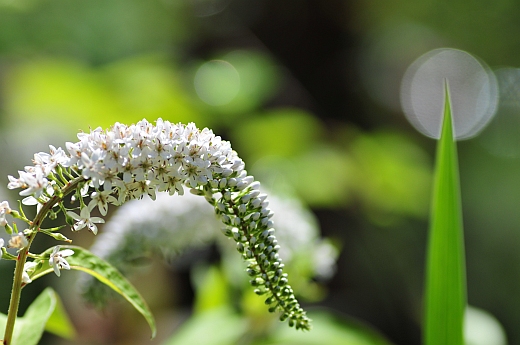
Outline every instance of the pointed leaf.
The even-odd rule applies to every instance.
[[[69,340],[73,340],[76,336],[76,332],[74,327],[67,314],[63,306],[61,299],[58,294],[54,294],[56,295],[56,305],[45,326],[45,331],[49,332],[56,335]]]
[[[45,327],[49,319],[55,310],[58,299],[56,292],[52,288],[47,288],[34,300],[23,317],[17,318],[13,335],[12,345],[37,345],[45,329]],[[2,335],[0,338],[3,338],[7,316],[3,314],[0,314],[0,331]]]
[[[436,166],[432,204],[427,267],[425,305],[426,312],[425,319],[425,345],[463,345],[463,321],[466,302],[465,267],[462,218],[458,167],[456,145],[454,140],[449,92],[446,84],[446,90],[444,114],[444,122],[442,128],[441,137],[438,143]]]
[[[137,311],[141,313],[148,323],[152,332],[152,339],[156,335],[156,327],[154,318],[149,308],[143,298],[135,288],[117,269],[107,262],[85,249],[81,247],[66,245],[60,245],[60,250],[69,249],[74,251],[74,255],[66,257],[71,269],[83,271],[93,276],[114,290],[132,304]],[[53,272],[53,268],[49,265],[48,260],[54,248],[53,246],[41,254],[44,259],[34,272],[30,274],[31,279],[34,280],[46,274]]]

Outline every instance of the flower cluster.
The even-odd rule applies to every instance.
[[[275,239],[271,212],[267,207],[266,195],[260,193],[258,182],[244,170],[244,164],[227,141],[222,140],[207,128],[200,130],[192,123],[187,125],[175,124],[159,119],[155,125],[145,120],[129,126],[117,123],[107,130],[97,128],[87,133],[79,133],[77,143],[66,142],[66,150],[50,146],[50,153],[35,153],[32,165],[19,172],[19,178],[9,176],[8,189],[21,189],[20,195],[25,197],[23,205],[37,205],[39,213],[33,222],[26,221],[31,227],[31,231],[38,231],[46,215],[54,216],[59,212],[63,212],[74,231],[87,227],[94,235],[97,231],[96,223],[102,223],[103,219],[90,216],[91,212],[96,206],[104,216],[109,204],[119,205],[131,199],[141,199],[145,194],[155,200],[157,191],[183,195],[186,186],[195,194],[203,196],[212,204],[223,222],[228,226],[225,234],[235,240],[239,251],[249,263],[248,271],[252,278],[251,283],[256,286],[258,294],[267,294],[271,312],[277,310],[282,312],[282,319],[289,319],[289,323],[297,328],[309,329],[309,321],[295,298],[277,253],[279,248]],[[50,263],[58,276],[60,268],[66,268],[65,253],[56,252]],[[22,210],[16,214],[2,203],[0,207],[0,221],[7,227],[6,213],[24,219]],[[67,194],[73,194],[73,200],[79,200],[79,214],[65,207],[63,200]],[[56,238],[51,231],[45,232]],[[90,198],[90,202],[85,202],[84,198]]]

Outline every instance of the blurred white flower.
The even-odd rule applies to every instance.
[[[186,250],[203,246],[216,241],[222,245],[227,246],[227,239],[221,236],[221,224],[215,216],[214,210],[204,199],[189,193],[180,198],[171,197],[166,193],[158,193],[155,201],[148,198],[138,201],[130,201],[119,207],[112,217],[106,224],[103,232],[97,238],[91,249],[92,252],[117,266],[125,266],[134,259],[159,249],[161,253],[167,257]],[[327,241],[321,238],[317,221],[312,213],[306,209],[295,199],[278,197],[270,195],[270,209],[265,207],[256,215],[252,215],[251,219],[259,219],[263,212],[276,227],[275,235],[278,241],[280,258],[290,263],[293,258],[298,259],[304,257],[312,266],[313,275],[320,278],[330,278],[335,271],[335,266],[338,250]],[[227,214],[221,216],[230,218],[227,222],[237,222],[241,219],[237,217],[231,219]],[[265,199],[265,194],[260,198]]]
[[[11,248],[15,248],[20,249],[24,248],[28,246],[28,242],[27,239],[23,233],[24,232],[20,232],[17,234],[12,234],[11,238],[9,241],[9,247]]]
[[[6,215],[10,213],[11,212],[11,208],[9,207],[9,203],[6,201],[4,201],[0,203],[0,226],[4,226],[7,225]]]

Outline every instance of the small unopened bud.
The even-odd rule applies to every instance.
[[[260,191],[256,189],[251,190],[248,194],[252,196],[250,197],[257,197],[260,193]]]
[[[220,189],[224,189],[225,188],[227,184],[227,180],[226,178],[222,178],[220,181],[219,186]]]
[[[194,188],[191,188],[190,191],[190,193],[194,195],[201,196],[205,194],[203,190],[198,189]]]
[[[219,202],[217,202],[216,205],[218,210],[222,212],[226,211],[227,208],[226,207],[223,203]]]
[[[230,176],[233,172],[233,170],[228,168],[224,168],[222,171],[222,175],[226,177]]]
[[[228,201],[231,200],[232,195],[230,191],[225,191],[223,194],[223,198]]]
[[[261,184],[260,183],[259,181],[253,181],[255,182],[251,183],[250,188],[254,190],[258,190],[259,189]]]
[[[252,197],[252,195],[250,194],[246,194],[242,196],[241,199],[241,203],[246,204]]]
[[[222,222],[225,224],[230,224],[231,222],[231,220],[229,216],[225,214],[222,214],[221,217]]]

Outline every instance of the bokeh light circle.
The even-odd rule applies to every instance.
[[[210,105],[215,106],[221,106],[230,103],[237,95],[240,89],[240,77],[238,72],[234,66],[228,62],[223,60],[213,60],[205,63],[200,66],[197,71],[194,78],[194,86],[197,94],[201,100]]]
[[[496,111],[498,100],[498,88],[496,78],[489,68],[474,57],[466,52],[454,49],[443,48],[428,52],[415,61],[406,71],[401,86],[401,102],[405,115],[415,128],[427,136],[434,138],[440,137],[445,95],[445,80],[449,86],[455,138],[460,140],[470,138],[478,134],[490,120]]]
[[[520,138],[519,134],[520,124],[520,68],[505,67],[494,71],[498,83],[500,102],[495,116],[492,123],[488,126],[478,138],[480,143],[493,155],[506,158],[516,158],[520,157]]]

